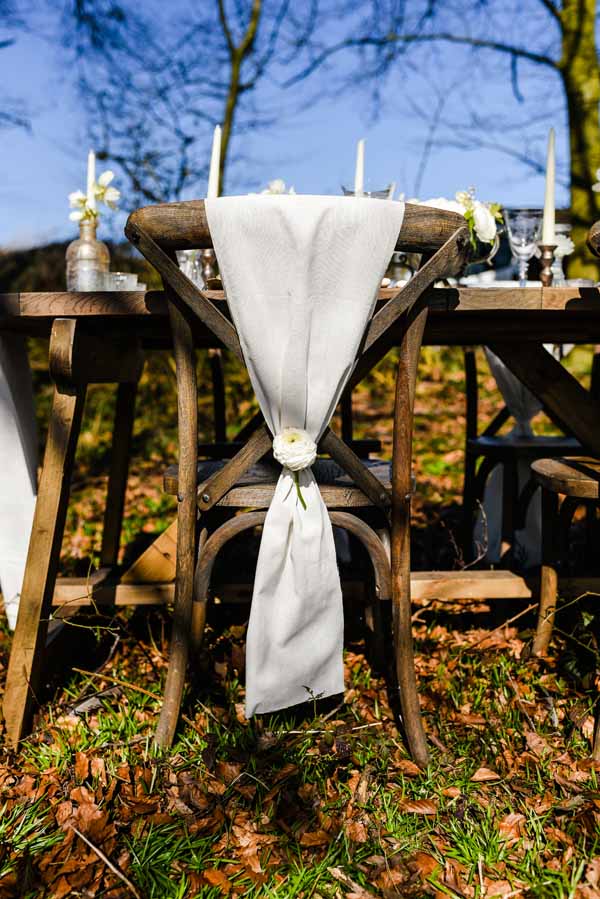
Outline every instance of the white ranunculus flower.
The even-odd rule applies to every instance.
[[[307,432],[303,429],[288,427],[279,432],[273,439],[273,454],[276,460],[283,466],[294,472],[309,468],[315,461],[317,454],[317,448],[316,444]]]
[[[85,194],[81,191],[75,191],[70,193],[68,197],[70,206],[73,207],[81,207],[85,206],[87,198]]]
[[[496,236],[496,222],[494,216],[485,204],[475,200],[473,204],[473,215],[475,231],[480,241],[488,243],[492,243]]]
[[[74,211],[69,214],[69,218],[71,221],[78,222],[82,220],[84,216],[84,212],[79,210],[75,210],[77,211]]]
[[[98,180],[98,184],[103,187],[107,187],[111,183],[114,178],[114,174],[112,170],[106,170],[100,174]]]

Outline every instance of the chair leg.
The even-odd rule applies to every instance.
[[[100,567],[114,567],[117,563],[119,550],[131,447],[137,387],[137,383],[120,383],[118,387],[109,476],[101,546]]]
[[[558,584],[556,550],[556,530],[558,515],[558,497],[556,493],[542,488],[542,562],[540,580],[540,597],[537,624],[532,650],[533,656],[544,656],[547,652],[553,629],[558,589]]]
[[[192,652],[196,652],[200,650],[203,640],[206,621],[207,589],[202,597],[196,597],[195,582],[192,608],[190,644]],[[203,554],[206,543],[208,539],[208,532],[207,528],[202,528],[199,539],[196,573],[203,562]]]
[[[515,521],[518,509],[519,488],[518,481],[518,470],[516,461],[511,460],[503,463],[502,516],[502,522],[501,531],[503,543],[508,544],[514,555],[515,547]]]
[[[600,709],[597,708],[595,718],[594,732],[593,739],[591,757],[594,761],[600,761]]]
[[[410,576],[410,508],[413,413],[418,361],[427,312],[426,308],[407,328],[400,350],[395,399],[392,483],[391,556],[392,564],[392,601],[394,641],[396,660],[396,670],[403,721],[411,755],[418,765],[424,767],[428,764],[429,754],[421,716],[414,660]]]
[[[473,546],[473,526],[477,501],[476,488],[476,472],[477,456],[467,451],[465,455],[462,509],[462,530],[461,547],[464,563],[472,562],[474,557]]]
[[[178,492],[176,581],[172,633],[168,668],[162,707],[155,737],[156,744],[162,748],[170,748],[175,734],[185,682],[191,629],[193,585],[194,574],[197,512],[196,492],[197,482],[197,397],[195,359],[192,330],[184,315],[173,303],[169,303],[169,311],[174,341],[178,388],[179,472]]]
[[[59,562],[76,447],[86,393],[85,386],[77,386],[72,393],[62,393],[55,388],[49,428],[32,529],[16,628],[11,651],[4,694],[3,709],[8,739],[14,748],[29,729],[43,666],[45,642]]]

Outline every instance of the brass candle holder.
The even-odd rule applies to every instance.
[[[538,245],[541,252],[541,264],[542,266],[540,276],[541,283],[545,287],[549,287],[552,285],[553,277],[552,267],[554,260],[554,255],[557,245],[545,244],[540,243]]]

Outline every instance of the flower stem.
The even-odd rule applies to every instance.
[[[294,470],[294,479],[296,486],[297,494],[301,504],[305,511],[308,508],[302,494],[300,486],[299,477],[299,472]]]

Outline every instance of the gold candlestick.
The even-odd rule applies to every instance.
[[[542,267],[540,275],[541,284],[545,287],[551,287],[553,278],[552,266],[554,259],[554,255],[557,245],[539,243],[538,245],[541,252],[541,261]]]

